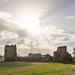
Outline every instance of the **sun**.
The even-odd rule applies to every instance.
[[[38,16],[34,14],[28,14],[24,16],[23,16],[21,20],[20,26],[22,29],[26,29],[30,32],[34,34],[39,34],[40,32],[40,21],[38,20]]]

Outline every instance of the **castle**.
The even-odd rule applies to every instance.
[[[30,53],[28,54],[28,58],[27,56],[25,57],[18,57],[17,54],[17,50],[16,52],[17,48],[16,45],[10,45],[12,46],[6,45],[5,48],[4,57],[4,61],[23,61],[30,62],[28,61],[32,62],[36,61],[36,62],[40,61],[38,62],[51,62],[49,61],[58,62],[71,62],[72,60],[72,58],[71,53],[70,55],[67,51],[67,46],[62,46],[57,48],[57,51],[55,51],[53,57],[48,54],[44,55],[41,55],[41,53],[34,53],[36,54]]]

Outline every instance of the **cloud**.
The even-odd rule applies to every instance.
[[[74,20],[75,18],[74,16],[66,16],[65,18],[69,20]]]
[[[18,35],[16,33],[7,31],[2,31],[1,34],[2,38],[14,39],[18,38]]]
[[[2,11],[0,12],[0,38],[1,40],[0,40],[0,45],[5,45],[5,44],[18,44],[19,45],[19,44],[23,44],[23,45],[29,45],[27,44],[29,40],[33,41],[32,39],[34,39],[35,42],[35,39],[34,38],[36,38],[27,31],[27,29],[22,29],[19,27],[18,23],[16,23],[16,21],[13,20],[13,15],[9,13],[6,12],[3,12]],[[28,40],[26,41],[26,40]],[[27,39],[26,38],[27,38]],[[30,42],[31,43],[31,42]]]
[[[1,12],[0,15],[1,15],[0,18],[0,45],[4,44],[2,45],[9,44],[15,44],[19,45],[22,44],[30,48],[32,45],[36,48],[44,48],[42,49],[46,48],[50,49],[52,45],[53,46],[54,45],[55,46],[57,44],[69,43],[70,42],[75,41],[75,35],[67,33],[62,29],[58,28],[57,28],[54,26],[47,26],[44,28],[43,26],[41,29],[41,34],[38,36],[33,35],[30,33],[25,29],[21,29],[18,24],[15,23],[17,22],[14,22],[12,14],[5,12]]]
[[[0,18],[7,19],[8,19],[12,18],[12,14],[6,12],[0,11]]]
[[[17,23],[15,23],[15,20],[14,22],[12,14],[6,12],[0,11],[0,31],[1,29],[10,30],[14,30],[12,29],[16,30],[14,29],[19,29],[19,25],[18,27]]]
[[[61,29],[55,28],[57,27],[49,26],[47,27],[46,27],[44,32],[43,32],[42,36],[41,36],[44,41],[47,42],[49,43],[47,44],[57,44],[68,43],[73,41],[75,41],[74,39],[75,37],[75,35],[67,33],[65,33],[65,31]]]
[[[14,31],[18,32],[16,31],[20,31],[21,33],[21,29],[17,22],[17,20],[16,22],[13,18],[13,15],[9,13],[1,11],[0,14],[0,31],[3,30]]]
[[[11,0],[1,0],[1,2],[6,2]]]

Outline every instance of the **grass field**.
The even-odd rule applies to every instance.
[[[56,63],[52,63],[38,62],[2,62],[1,60],[0,65],[0,75],[75,75],[75,65],[73,64],[68,64]]]

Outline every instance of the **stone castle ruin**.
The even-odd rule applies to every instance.
[[[28,59],[29,58],[31,62],[41,62],[41,55],[42,57],[41,53],[36,53],[32,54],[34,53],[29,53],[28,55]]]
[[[40,54],[42,53],[36,53],[32,54],[34,53],[29,53],[28,56],[24,57],[17,57],[18,62],[19,61],[32,62],[48,62],[52,61],[52,56],[48,55],[50,54],[42,55]]]
[[[4,57],[4,61],[19,61],[32,62],[52,62],[50,61],[57,62],[72,62],[72,60],[71,53],[70,55],[67,51],[67,46],[62,46],[57,48],[57,51],[55,51],[53,57],[48,54],[44,55],[41,55],[41,53],[36,53],[32,54],[34,53],[29,53],[28,56],[24,57],[21,57],[17,56],[17,52],[16,49],[17,49],[16,45],[10,45],[12,46],[6,45],[5,48]]]
[[[44,55],[42,55],[42,61],[45,62],[51,62],[53,59],[53,57],[48,54]]]
[[[34,53],[29,53],[28,56],[30,58],[41,58],[41,53],[37,53],[33,54]]]
[[[6,45],[5,48],[4,57],[4,61],[16,61],[17,59],[17,53],[16,49],[17,49],[16,45],[10,45],[12,46]]]
[[[68,60],[68,62],[72,61],[71,53],[70,55],[67,51],[67,46],[60,46],[62,47],[58,47],[57,49],[58,50],[54,52],[54,54],[53,61],[60,62],[67,62]]]

